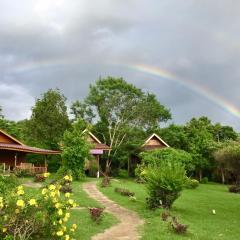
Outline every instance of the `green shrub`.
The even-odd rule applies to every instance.
[[[0,175],[0,195],[5,195],[13,189],[19,184],[17,177],[15,175],[5,176]]]
[[[199,185],[199,181],[195,179],[193,179],[187,178],[186,182],[185,187],[189,189],[194,189],[198,187]]]
[[[186,178],[184,166],[181,163],[173,161],[171,162],[163,160],[156,166],[152,165],[152,166],[146,169],[147,188],[149,196],[147,199],[147,203],[148,207],[152,209],[160,207],[166,208],[170,208],[175,200],[180,196],[180,193],[184,186],[186,181]]]
[[[163,149],[158,149],[146,152],[141,153],[142,161],[144,166],[149,166],[154,165],[152,166],[157,166],[162,163],[160,162],[162,161],[175,162],[181,163],[185,168],[185,170],[189,172],[194,170],[194,166],[192,156],[191,154],[183,150],[180,150],[172,148],[161,148]]]
[[[129,189],[119,188],[115,188],[114,191],[121,194],[121,195],[130,197],[135,195],[135,193],[128,190]]]
[[[118,176],[121,178],[128,178],[129,177],[128,172],[126,169],[119,169]]]
[[[201,181],[202,184],[207,184],[208,182],[208,178],[207,177],[203,177]]]
[[[33,196],[26,194],[23,186],[19,186],[14,189],[11,194],[0,197],[0,239],[14,239],[18,240],[37,239],[72,239],[72,235],[76,228],[75,224],[68,228],[66,224],[71,216],[69,211],[72,207],[76,207],[76,203],[70,198],[70,193],[60,194],[61,183],[62,181],[50,185],[49,186],[39,190],[39,192]],[[66,176],[70,180],[70,176]]]
[[[240,186],[238,185],[231,185],[233,186],[229,186],[228,190],[229,188],[229,192],[234,193],[240,193]]]

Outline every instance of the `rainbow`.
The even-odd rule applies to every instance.
[[[181,78],[170,72],[160,68],[147,65],[143,64],[128,64],[127,67],[134,70],[149,74],[169,80],[177,83],[204,97],[220,107],[234,116],[238,118],[240,118],[240,109],[236,106],[227,100],[213,92],[209,89],[204,86],[198,84],[194,81]]]

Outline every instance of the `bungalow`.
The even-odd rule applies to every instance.
[[[87,133],[87,141],[91,144],[92,148],[91,148],[90,152],[94,159],[94,163],[98,164],[97,165],[97,172],[96,174],[99,179],[100,171],[100,161],[99,163],[101,156],[105,153],[103,152],[107,152],[111,150],[111,148],[105,144],[102,143],[93,133],[86,129],[85,131],[84,129],[84,133]],[[86,169],[88,170],[92,167],[91,166],[90,160],[88,165],[87,163]]]
[[[154,150],[157,149],[167,148],[170,147],[162,138],[155,133],[152,134],[152,135],[148,137],[145,141],[140,147],[135,154],[131,155],[131,156],[128,162],[128,170],[129,174],[134,174],[134,169],[138,166],[136,165],[141,163],[141,158],[139,157],[139,153],[141,152]]]
[[[26,169],[31,171],[34,173],[40,173],[47,172],[47,168],[46,157],[48,155],[57,155],[61,153],[60,151],[56,151],[31,147],[24,144],[15,138],[11,136],[4,131],[0,129],[0,164],[3,165],[4,171],[4,173],[7,169],[10,173],[10,170],[19,169]],[[29,154],[37,154],[44,155],[45,157],[45,162],[44,166],[34,166],[34,165],[30,163],[26,163],[26,155]]]

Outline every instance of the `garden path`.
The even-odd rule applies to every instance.
[[[137,230],[144,222],[136,213],[132,211],[122,207],[113,201],[109,199],[97,189],[96,184],[96,182],[88,182],[83,185],[83,188],[87,193],[90,197],[96,200],[102,204],[104,207],[105,205],[105,210],[115,216],[119,221],[119,223],[106,230],[102,233],[100,233],[92,237],[92,240],[135,240],[140,239],[140,237]]]

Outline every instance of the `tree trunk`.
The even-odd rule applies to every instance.
[[[225,177],[224,170],[225,169],[221,168],[221,172],[222,184],[225,184]]]
[[[199,180],[201,183],[202,179],[202,170],[199,170]]]
[[[105,172],[106,176],[109,176],[110,170],[111,161],[108,159],[106,161]]]

